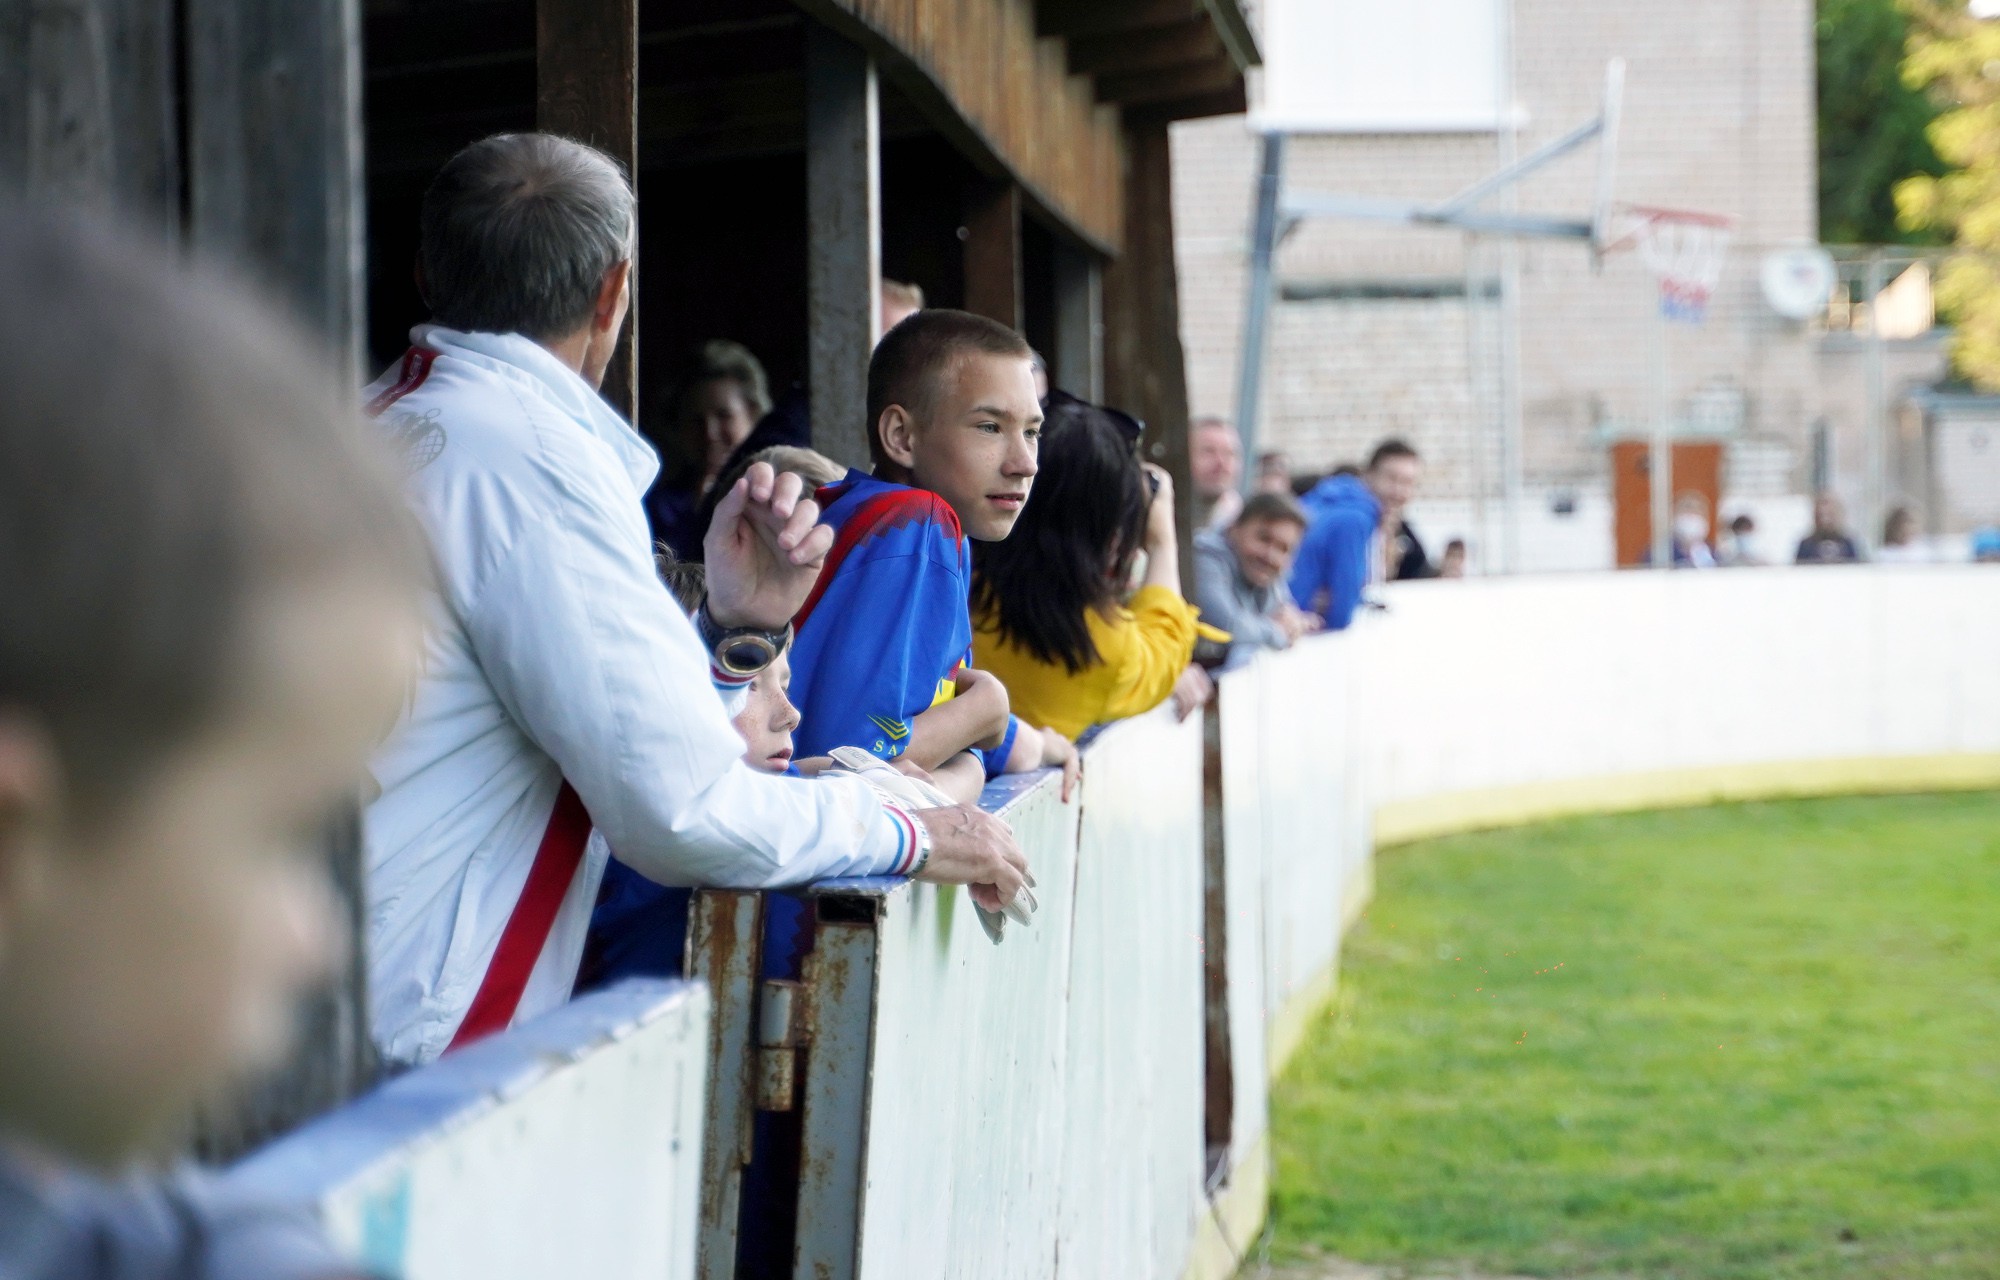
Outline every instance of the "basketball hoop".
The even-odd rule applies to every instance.
[[[1600,250],[1605,254],[1634,246],[1658,283],[1660,312],[1666,319],[1691,324],[1701,324],[1722,271],[1735,221],[1727,216],[1692,211],[1630,206],[1622,210],[1626,220],[1625,232]]]

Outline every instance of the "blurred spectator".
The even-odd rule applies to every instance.
[[[1883,536],[1876,558],[1879,563],[1930,563],[1937,559],[1931,547],[1917,538],[1917,525],[1913,514],[1906,506],[1893,508],[1885,520]]]
[[[673,381],[667,409],[669,429],[654,436],[668,462],[646,498],[647,517],[655,538],[683,559],[698,559],[705,525],[695,517],[728,459],[773,407],[763,366],[749,350],[736,342],[714,339],[690,353]]]
[[[1409,547],[1402,544],[1401,514],[1419,482],[1422,464],[1415,450],[1402,440],[1390,438],[1377,445],[1364,472],[1358,476],[1336,473],[1315,487],[1302,501],[1311,521],[1291,577],[1291,594],[1333,630],[1348,627],[1366,584],[1399,574],[1415,547],[1414,569],[1423,565],[1421,547],[1411,534]]]
[[[1094,725],[1144,713],[1167,699],[1190,663],[1197,634],[1196,610],[1180,596],[1172,482],[1165,472],[1138,459],[1139,424],[1127,415],[1086,403],[1058,391],[1047,404],[1034,491],[1013,531],[1005,540],[975,544],[972,598],[975,655],[1006,687],[1013,712],[1028,724],[1074,739]],[[1121,598],[1141,552],[1145,560],[1143,582],[1127,602]]]
[[[1814,524],[1811,532],[1799,543],[1794,561],[1800,565],[1815,564],[1854,563],[1861,559],[1857,546],[1845,530],[1842,507],[1837,495],[1825,490],[1815,497],[1813,509]]]
[[[2000,527],[1986,526],[1973,531],[1970,544],[1972,558],[1975,563],[2000,563]]]
[[[924,308],[927,303],[923,290],[916,284],[893,280],[885,277],[880,280],[880,322],[884,334],[910,315]]]
[[[1439,562],[1437,576],[1441,578],[1456,579],[1466,577],[1468,544],[1461,538],[1453,538],[1446,543]]]
[[[295,1031],[293,999],[338,970],[342,924],[317,833],[359,788],[367,757],[420,663],[422,547],[381,447],[346,406],[350,394],[292,323],[223,283],[179,267],[180,247],[119,238],[71,212],[0,207],[0,593],[0,941],[0,1275],[12,1280],[325,1280],[354,1274],[301,1209],[259,1203],[239,1188],[186,1169],[161,1176],[137,1164],[184,1143],[196,1108],[236,1081],[282,1064]]]
[[[1718,550],[1718,560],[1722,565],[1730,567],[1747,567],[1765,564],[1758,541],[1755,520],[1748,512],[1736,514],[1729,524],[1727,538]]]
[[[1296,608],[1285,580],[1306,528],[1306,515],[1296,500],[1281,494],[1253,493],[1228,531],[1207,530],[1195,536],[1196,598],[1204,622],[1230,634],[1228,642],[1204,638],[1197,644],[1197,658],[1206,666],[1235,665],[1263,648],[1287,648],[1303,635],[1320,629],[1319,619]]]
[[[1268,450],[1258,454],[1254,487],[1255,491],[1292,494],[1292,485],[1289,456],[1282,451]]]
[[[1038,401],[1047,403],[1051,387],[1047,363],[1040,353],[1031,348],[1030,352],[1036,393]]]
[[[1195,419],[1191,427],[1190,469],[1194,490],[1194,518],[1197,529],[1226,528],[1241,508],[1241,498],[1237,490],[1241,469],[1241,442],[1235,427],[1225,419],[1213,415]]]
[[[1673,565],[1678,568],[1708,569],[1717,567],[1718,561],[1709,542],[1710,529],[1707,500],[1701,493],[1690,491],[1681,494],[1675,501],[1671,524],[1671,552]]]

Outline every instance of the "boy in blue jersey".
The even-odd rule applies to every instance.
[[[1010,533],[1032,487],[1042,415],[1035,387],[1032,351],[1018,333],[991,320],[961,311],[926,309],[897,324],[876,347],[869,369],[868,408],[873,475],[852,470],[816,495],[836,538],[816,588],[795,620],[792,697],[803,715],[797,738],[800,757],[820,757],[839,745],[858,745],[885,759],[903,758],[926,771],[952,797],[970,804],[991,776],[1048,765],[1063,765],[1066,800],[1077,770],[1075,750],[1063,737],[1018,724],[1008,713],[1005,691],[996,679],[973,668],[968,600],[971,539],[999,540]]]

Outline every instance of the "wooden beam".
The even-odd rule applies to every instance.
[[[870,464],[866,416],[866,371],[879,329],[879,288],[881,252],[879,91],[875,66],[866,51],[816,23],[808,29],[806,41],[809,335],[808,374],[814,447],[839,463],[866,469]]]
[[[588,143],[616,159],[636,181],[638,158],[637,103],[638,0],[537,0],[536,11],[537,128]],[[640,296],[636,244],[629,309],[619,346],[606,373],[602,392],[606,400],[631,420],[638,421],[637,334]]]
[[[1058,239],[1054,257],[1056,306],[1054,351],[1050,352],[1052,385],[1094,403],[1101,402],[1104,396],[1103,351],[1104,326],[1101,260],[1095,253]]]
[[[1159,121],[1169,122],[1243,113],[1247,110],[1247,92],[1241,82],[1231,87],[1190,97],[1132,105],[1125,113],[1128,122]]]
[[[1020,190],[1014,183],[977,180],[967,194],[964,233],[964,309],[994,319],[1019,331],[1023,323],[1023,295]]]
[[[1137,31],[1145,28],[1169,26],[1204,16],[1206,12],[1201,0],[1036,0],[1036,27],[1039,35],[1067,38]]]
[[[1097,78],[1096,90],[1098,101],[1130,105],[1191,99],[1240,87],[1243,75],[1226,56],[1218,54],[1196,63],[1150,70],[1101,76]]]
[[[1067,42],[1068,68],[1075,74],[1101,75],[1148,71],[1166,67],[1206,62],[1227,52],[1212,26],[1203,19],[1190,19],[1173,25],[1135,31],[1076,37]]]
[[[1189,470],[1187,386],[1179,323],[1172,209],[1172,170],[1166,121],[1126,126],[1125,249],[1104,271],[1105,343],[1105,401],[1146,420],[1145,457],[1165,467],[1173,477],[1184,592],[1192,596],[1193,569],[1194,491]]]

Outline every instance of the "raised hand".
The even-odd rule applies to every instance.
[[[708,615],[722,627],[752,627],[776,631],[787,625],[809,596],[833,542],[833,530],[818,524],[819,508],[805,495],[802,479],[793,473],[776,474],[766,462],[756,462],[719,502],[704,544],[708,576]]]

